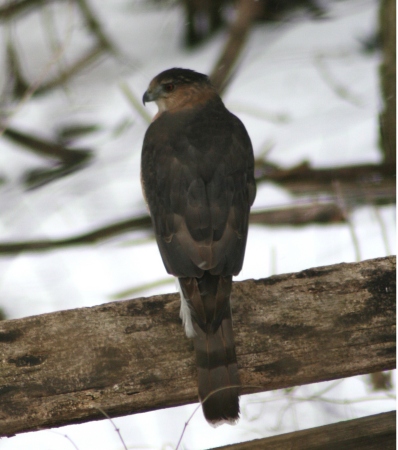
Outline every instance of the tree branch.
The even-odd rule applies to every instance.
[[[291,168],[282,168],[263,160],[256,160],[256,182],[273,182],[289,190],[296,195],[304,195],[326,193],[336,194],[336,183],[338,183],[348,205],[355,206],[362,204],[384,204],[395,203],[396,197],[396,186],[395,165],[387,164],[370,164],[325,168],[312,168],[307,161]]]
[[[35,8],[39,8],[46,4],[54,3],[60,0],[45,0],[47,1],[39,0],[10,0],[4,5],[0,6],[0,22],[7,21],[14,18],[19,15],[23,15],[28,13]]]
[[[270,210],[252,211],[250,217],[250,223],[276,226],[283,225],[304,225],[312,223],[324,224],[342,222],[346,221],[346,215],[345,210],[359,205],[368,204],[380,205],[395,203],[396,199],[396,191],[394,169],[390,164],[349,166],[326,169],[315,169],[304,163],[292,168],[281,168],[265,161],[259,160],[256,164],[256,183],[271,182],[291,190],[296,195],[328,194],[328,201],[322,203],[311,200],[299,206],[292,206]],[[0,242],[0,255],[8,255],[26,251],[42,251],[78,245],[87,245],[138,229],[151,229],[151,222],[149,216],[139,216],[98,228],[92,231],[75,236],[54,240],[48,239],[14,242]],[[71,150],[57,144],[30,138],[29,142],[23,142],[28,138],[20,133],[21,137],[9,135],[12,130],[7,130],[5,136],[16,140],[23,145],[35,146],[35,151],[48,155],[58,152],[58,147],[64,151],[66,156],[79,155],[79,150]],[[80,166],[76,167],[71,165],[72,170],[77,170]],[[87,157],[92,155],[87,151]]]
[[[132,217],[128,219],[95,229],[89,232],[61,239],[46,239],[16,242],[0,242],[0,255],[10,255],[22,252],[32,252],[53,250],[61,248],[79,245],[90,245],[136,230],[149,230],[152,234],[152,226],[150,217],[147,214],[142,216]],[[252,211],[250,217],[250,222],[254,224],[259,224],[272,226],[289,225],[304,225],[312,223],[322,224],[344,222],[345,218],[343,212],[340,207],[333,203],[313,203],[308,205],[294,206],[272,210]]]
[[[18,433],[103,418],[102,410],[112,417],[197,402],[196,372],[191,341],[185,338],[179,317],[179,298],[175,293],[41,315],[21,319],[0,322],[0,436],[8,436]],[[243,393],[265,391],[395,368],[395,257],[388,257],[351,264],[340,264],[262,279],[234,283],[232,298],[238,363]]]
[[[231,76],[231,74],[242,51],[246,43],[246,41],[252,22],[255,17],[258,10],[261,5],[257,2],[253,0],[239,0],[237,5],[236,18],[230,28],[228,38],[221,54],[212,71],[210,78],[214,86],[218,91],[221,96]]]
[[[27,188],[32,189],[39,187],[61,177],[83,168],[91,161],[93,154],[91,150],[85,149],[75,149],[69,148],[64,145],[57,142],[47,140],[40,137],[29,134],[13,128],[8,127],[4,131],[3,136],[18,144],[29,151],[38,155],[54,161],[59,161],[56,165],[48,169],[36,169],[26,173],[24,179]]]
[[[380,5],[379,20],[382,45],[383,60],[380,69],[380,74],[381,90],[383,98],[383,110],[379,117],[381,148],[384,155],[384,162],[396,167],[396,0],[381,0]]]

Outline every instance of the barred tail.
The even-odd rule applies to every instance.
[[[216,425],[227,422],[234,423],[239,419],[239,381],[230,306],[230,295],[232,283],[232,276],[224,277],[205,272],[202,278],[179,278],[183,294],[190,308],[192,320],[193,336],[198,374],[198,390],[205,417],[211,424]]]

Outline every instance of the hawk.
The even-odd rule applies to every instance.
[[[187,336],[193,339],[196,356],[199,395],[205,417],[210,424],[235,423],[239,417],[239,383],[231,314],[230,299],[233,275],[237,275],[242,267],[247,239],[249,212],[255,198],[254,161],[251,140],[242,122],[226,108],[207,76],[189,69],[173,68],[160,73],[153,79],[143,97],[143,103],[156,101],[158,111],[146,132],[142,148],[141,175],[144,196],[148,205],[160,253],[167,272],[178,278],[181,297],[181,316]]]

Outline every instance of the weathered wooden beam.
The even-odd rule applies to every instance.
[[[238,444],[220,447],[212,450],[284,450],[288,449],[301,450],[352,450],[356,449],[365,450],[396,450],[396,411],[383,413],[352,420],[345,421],[334,424],[288,433],[268,438],[260,439]]]
[[[105,304],[90,308],[83,308],[0,322],[0,436],[8,436],[21,432],[104,418],[100,408],[112,417],[190,403],[197,401],[196,372],[191,341],[185,338],[179,317],[179,299],[176,293]],[[238,361],[243,393],[263,391],[391,369],[395,367],[395,256],[348,264],[340,264],[310,269],[300,272],[235,283],[233,289],[233,312]]]

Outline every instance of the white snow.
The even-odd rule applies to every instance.
[[[43,160],[3,138],[0,142],[0,175],[8,181],[0,187],[0,242],[71,236],[145,212],[139,180],[140,150],[147,123],[130,105],[120,89],[120,82],[126,83],[139,100],[153,75],[174,65],[209,73],[222,48],[226,32],[220,32],[214,39],[190,53],[181,47],[182,23],[181,11],[177,7],[150,8],[148,2],[106,1],[91,0],[90,4],[98,14],[107,34],[120,50],[121,56],[105,58],[84,70],[64,88],[15,106],[8,124],[52,139],[58,127],[68,122],[98,124],[101,130],[75,142],[76,147],[95,149],[95,159],[89,167],[36,190],[23,191],[20,180],[26,170],[45,166]],[[225,104],[242,119],[250,133],[257,156],[267,147],[270,161],[289,167],[308,159],[315,168],[379,162],[381,155],[378,145],[378,117],[380,102],[378,73],[379,55],[361,53],[359,40],[377,29],[378,1],[348,0],[332,5],[329,20],[299,20],[279,26],[256,25],[253,30],[236,76],[225,94]],[[146,239],[147,233],[131,233],[94,246],[75,247],[40,253],[28,253],[0,258],[0,305],[10,319],[64,309],[95,305],[110,301],[115,293],[166,278],[166,274],[155,243]],[[349,379],[242,397],[242,417],[237,426],[209,427],[199,409],[185,432],[181,448],[197,449],[224,445],[395,409],[393,393],[372,393],[363,376]],[[293,272],[311,267],[357,260],[349,226],[344,225],[312,225],[300,228],[251,226],[244,267],[237,279],[262,278],[278,273]],[[54,52],[48,45],[50,37],[65,44],[62,53],[70,64],[93,40],[85,31],[77,9],[66,2],[46,7],[45,12],[31,14],[14,24],[9,31],[18,44],[26,76],[31,80],[55,74]],[[0,449],[72,449],[74,444],[79,450],[124,448],[111,422],[103,421],[25,434],[0,441]],[[174,449],[186,422],[197,405],[182,407],[114,419],[128,447],[136,449]],[[350,216],[359,244],[360,260],[395,253],[395,207],[359,207]],[[289,192],[271,185],[261,185],[253,208],[287,205],[295,201]],[[138,296],[176,291],[171,277],[170,283],[141,292]],[[316,393],[328,389],[320,400]],[[148,111],[154,115],[155,108],[148,104]],[[4,61],[4,41],[0,47]]]

